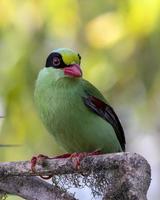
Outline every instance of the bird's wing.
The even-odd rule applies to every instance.
[[[84,80],[83,83],[84,86],[83,86],[86,95],[83,98],[82,96],[85,105],[93,112],[95,113],[111,124],[115,132],[120,144],[123,151],[125,151],[125,146],[126,142],[125,141],[125,137],[123,129],[118,117],[113,109],[106,101],[102,94],[90,83]]]

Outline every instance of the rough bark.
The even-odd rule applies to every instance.
[[[50,184],[44,181],[39,178],[35,177],[23,176],[2,176],[0,180],[0,184],[1,192],[2,190],[4,195],[4,193],[16,195],[28,200],[49,200],[53,199],[62,200],[75,200],[75,198],[63,191],[59,188],[58,187],[54,187]]]
[[[80,169],[76,170],[71,159],[53,159],[51,160],[47,159],[43,161],[41,159],[36,166],[36,172],[45,175],[58,175],[78,173],[87,173],[88,171],[92,171],[95,173],[100,170],[104,170],[106,173],[106,179],[109,179],[103,199],[116,200],[147,200],[146,194],[150,184],[151,178],[151,173],[150,166],[146,160],[141,156],[135,153],[118,153],[114,154],[108,154],[95,156],[91,156],[84,158],[81,162]],[[59,188],[52,185],[36,177],[33,177],[34,175],[31,170],[31,165],[29,161],[22,161],[18,162],[10,162],[0,163],[0,190],[7,192],[5,193],[14,194],[20,196],[26,199],[33,200],[37,199],[39,200],[44,199],[48,200],[53,199],[75,199],[70,194],[66,193]]]

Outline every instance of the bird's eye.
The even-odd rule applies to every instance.
[[[59,66],[61,62],[59,58],[57,57],[53,57],[53,61],[52,59],[53,64],[55,67]]]

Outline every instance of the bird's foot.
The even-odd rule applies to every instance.
[[[94,155],[98,155],[103,153],[99,150],[95,150],[97,151],[90,152],[86,152],[74,153],[70,155],[70,159],[71,158],[75,169],[78,170],[79,170],[81,161],[86,157]]]
[[[43,163],[45,159],[51,159],[51,158],[45,155],[41,154],[37,155],[39,156],[33,156],[31,160],[31,170],[35,175],[39,176],[44,179],[46,179],[46,180],[51,178],[52,176],[53,175],[45,176],[44,176],[38,173],[37,172],[35,168],[35,167],[37,164],[38,163]]]
[[[69,153],[67,153],[65,154],[53,157],[49,157],[45,155],[41,154],[40,154],[37,156],[33,156],[31,160],[31,170],[34,174],[39,176],[44,179],[46,179],[46,180],[51,178],[52,176],[53,175],[45,176],[44,176],[36,172],[35,167],[37,164],[38,163],[43,163],[45,159],[57,159],[62,158],[60,159],[64,158],[68,158],[72,155]]]

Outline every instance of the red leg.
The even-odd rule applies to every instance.
[[[49,159],[55,159],[64,158],[68,158],[73,154],[69,153],[64,154],[60,155],[59,155],[52,158]]]
[[[103,154],[100,149],[98,149],[94,151],[86,154],[89,154],[86,156],[98,155]]]

